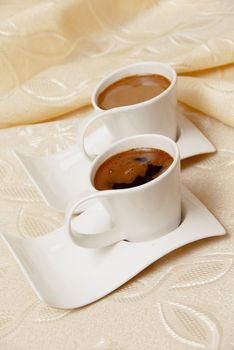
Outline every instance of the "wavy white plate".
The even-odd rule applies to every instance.
[[[15,151],[15,154],[29,176],[48,205],[59,211],[64,212],[67,205],[71,200],[78,199],[91,193],[88,176],[91,163],[83,156],[77,146],[67,151],[50,156],[36,157],[27,156]],[[214,147],[209,141],[189,120],[182,116],[178,116],[179,132],[179,138],[177,142],[180,152],[181,160],[195,155],[216,151]],[[107,129],[103,126],[98,129],[87,138],[87,143],[91,149],[95,149],[97,154],[104,150],[112,141],[111,137]]]
[[[224,235],[225,231],[223,227],[201,202],[187,189],[182,187],[182,203],[183,217],[182,222],[176,230],[152,241],[147,241],[139,243],[131,243],[123,241],[109,247],[100,249],[88,249],[77,246],[70,238],[64,227],[44,236],[36,238],[21,238],[1,233],[1,236],[13,254],[33,289],[41,300],[52,306],[66,309],[80,307],[93,302],[113,291],[158,259],[170,252],[189,243],[208,237]],[[90,232],[107,229],[110,224],[108,215],[100,204],[96,204],[79,216],[79,229],[83,232]]]

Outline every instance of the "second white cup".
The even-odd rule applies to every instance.
[[[97,154],[89,154],[86,148],[86,136],[90,127],[98,121],[102,120],[109,131],[114,141],[130,136],[134,135],[150,133],[157,134],[161,134],[169,137],[175,141],[177,136],[176,103],[176,86],[177,76],[175,70],[167,64],[156,62],[141,62],[126,66],[114,72],[102,80],[95,89],[92,98],[92,104],[97,114],[86,124],[81,136],[80,146],[82,151],[88,159],[93,160]],[[160,94],[146,101],[132,105],[125,106],[104,110],[99,107],[97,102],[99,94],[106,88],[113,83],[125,77],[136,75],[145,75],[147,74],[159,74],[167,78],[171,82],[168,88]]]

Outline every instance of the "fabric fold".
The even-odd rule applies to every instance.
[[[2,4],[0,18],[0,66],[1,70],[0,89],[0,128],[49,120],[74,111],[89,104],[92,91],[98,81],[113,70],[130,63],[142,61],[159,61],[171,64],[182,77],[179,77],[178,96],[179,100],[229,125],[233,125],[233,93],[234,75],[231,67],[234,60],[234,1],[211,0],[191,2],[183,0],[174,1],[166,0],[162,1],[138,0],[111,2],[107,0],[81,0],[55,1],[45,0],[39,3],[34,0],[22,0],[20,4],[13,6],[10,11],[8,6]]]
[[[214,117],[220,121],[224,123],[234,127],[234,83],[226,80],[220,79],[209,79],[190,77],[178,77],[178,87],[177,92],[178,100],[206,114]]]

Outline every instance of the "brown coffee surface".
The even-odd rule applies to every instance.
[[[99,107],[105,110],[117,107],[131,105],[146,101],[160,94],[169,87],[171,82],[165,77],[161,75],[157,74],[152,74],[148,75],[135,75],[126,77],[117,81],[110,85],[98,95],[97,103]]]
[[[135,148],[117,154],[109,158],[102,163],[96,172],[94,179],[94,185],[97,190],[123,189],[140,186],[156,178],[166,171],[173,161],[173,158],[166,152],[160,149],[148,148]]]

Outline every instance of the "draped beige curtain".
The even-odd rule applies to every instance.
[[[134,62],[145,60],[155,60],[170,63],[179,73],[178,87],[178,100],[229,125],[234,126],[234,47],[234,25],[232,13],[234,9],[234,1],[203,0],[197,1],[185,0],[50,0],[20,0],[0,3],[0,128],[27,123],[34,123],[52,119],[78,109],[90,103],[90,96],[95,85],[104,76],[120,66]]]

